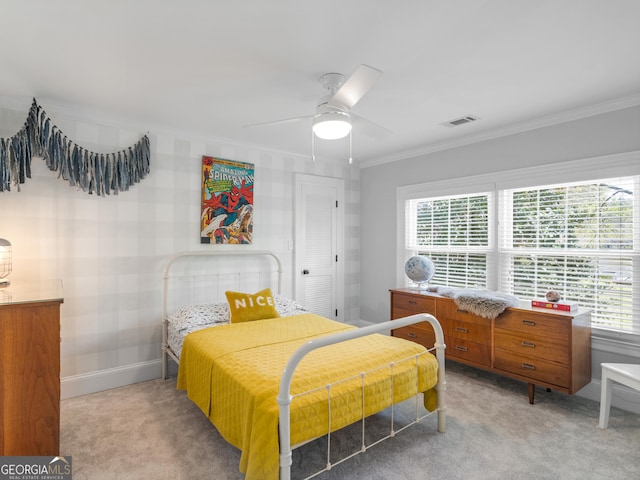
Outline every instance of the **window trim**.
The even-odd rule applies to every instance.
[[[397,187],[396,196],[397,203],[396,270],[396,285],[408,285],[404,270],[404,262],[412,252],[405,248],[406,243],[405,232],[406,234],[405,201],[414,199],[463,194],[470,194],[507,189],[535,187],[551,184],[568,183],[634,175],[640,175],[640,150],[622,153],[540,165],[494,173],[490,173],[438,180],[430,182]],[[640,334],[610,330],[593,326],[593,336],[598,337],[626,341],[636,344],[640,344]],[[493,254],[497,253],[498,245],[495,241]],[[497,198],[493,205],[494,210],[498,208]]]

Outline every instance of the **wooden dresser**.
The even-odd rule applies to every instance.
[[[446,347],[445,356],[450,359],[527,382],[530,403],[534,403],[534,388],[538,385],[571,394],[575,393],[591,381],[591,340],[590,311],[585,309],[569,312],[562,312],[527,307],[507,309],[493,321],[459,309],[453,299],[414,289],[395,289],[391,292],[391,320],[417,313],[430,313],[438,319],[444,331]],[[431,327],[427,322],[393,330],[391,334],[431,347],[436,339]]]
[[[61,282],[55,281],[22,288],[16,284],[0,290],[0,456],[59,456],[60,380],[60,305],[63,301]]]

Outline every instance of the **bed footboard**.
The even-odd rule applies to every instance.
[[[305,356],[315,350],[330,345],[377,333],[387,333],[394,329],[420,322],[429,322],[433,327],[436,339],[435,348],[435,354],[438,365],[438,373],[436,389],[438,394],[437,413],[438,432],[442,433],[446,432],[445,395],[446,388],[444,352],[445,348],[443,330],[435,317],[429,314],[417,314],[407,317],[348,331],[317,338],[309,341],[296,350],[287,363],[281,379],[279,394],[277,398],[279,406],[280,473],[280,480],[290,480],[292,460],[292,450],[290,442],[290,408],[293,397],[290,392],[293,375],[298,365]]]

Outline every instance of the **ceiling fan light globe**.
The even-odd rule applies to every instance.
[[[327,112],[316,116],[313,120],[313,124],[312,128],[315,135],[320,138],[330,140],[339,139],[347,136],[350,132],[352,127],[349,115],[345,113],[337,112]]]

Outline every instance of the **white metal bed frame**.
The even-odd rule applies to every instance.
[[[420,415],[418,408],[418,396],[416,396],[416,411],[414,420],[396,430],[393,419],[393,404],[391,408],[391,429],[388,435],[368,445],[365,444],[364,431],[364,407],[362,421],[362,444],[361,449],[346,457],[331,463],[330,458],[330,448],[331,428],[328,429],[327,456],[327,463],[325,468],[309,476],[305,480],[312,478],[391,437],[412,425],[437,412],[437,431],[444,434],[446,430],[446,407],[445,396],[446,388],[444,352],[445,348],[443,330],[435,317],[429,314],[422,313],[382,323],[312,339],[297,349],[289,359],[282,374],[279,393],[277,399],[279,410],[280,480],[291,480],[292,450],[297,447],[290,444],[290,408],[293,398],[290,391],[292,379],[296,368],[306,355],[317,349],[342,342],[377,333],[388,333],[393,329],[399,328],[421,322],[427,322],[433,327],[436,339],[434,348],[438,366],[438,374],[436,387],[437,395],[437,410]],[[206,252],[208,251],[182,252],[173,256],[166,262],[163,272],[163,332],[162,355],[162,378],[167,379],[167,361],[169,356],[179,364],[179,360],[168,345],[168,313],[167,309],[168,283],[172,264],[177,260],[184,257],[213,256],[267,256],[273,258],[277,267],[277,292],[281,292],[282,265],[278,257],[270,251],[254,250],[248,251]]]

